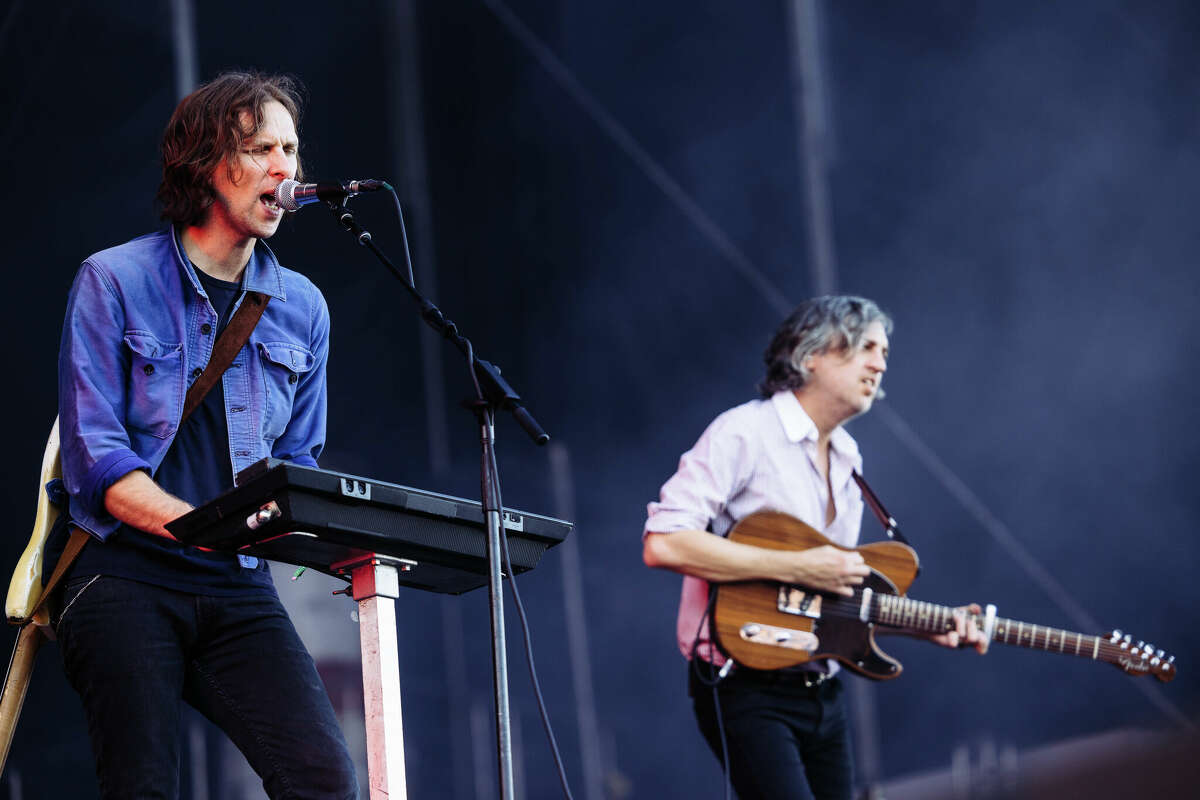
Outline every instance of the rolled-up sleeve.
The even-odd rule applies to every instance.
[[[316,467],[326,439],[327,389],[327,365],[329,353],[330,318],[326,301],[318,289],[310,284],[314,296],[310,323],[309,346],[314,358],[313,368],[299,376],[290,418],[282,435],[274,443],[271,455],[302,465]]]
[[[732,424],[727,413],[716,419],[691,449],[682,455],[676,473],[661,487],[659,499],[648,504],[648,517],[643,534],[689,530],[705,530],[715,517],[724,511],[729,500],[746,485],[750,478],[753,462],[749,449],[754,442]]]
[[[120,522],[106,511],[103,497],[114,482],[135,469],[150,471],[150,465],[133,451],[124,424],[126,405],[126,378],[130,360],[123,343],[125,314],[117,292],[93,263],[84,262],[72,287],[63,328],[58,367],[60,435],[63,477],[69,496],[72,521],[102,540],[120,527]]]

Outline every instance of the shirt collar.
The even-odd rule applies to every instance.
[[[244,290],[258,292],[286,302],[282,269],[271,249],[262,240],[258,240],[243,273],[242,286]],[[171,226],[172,240],[177,261],[197,291],[207,296],[182,245],[178,228]]]
[[[809,440],[815,443],[817,439],[817,430],[815,424],[808,415],[791,389],[784,389],[771,396],[771,401],[780,419],[785,435],[789,442],[798,443]],[[830,439],[831,448],[835,455],[845,459],[856,469],[861,469],[861,456],[857,444],[851,435],[840,426],[832,432]]]

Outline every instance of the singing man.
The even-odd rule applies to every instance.
[[[329,313],[319,289],[303,275],[281,266],[264,241],[276,232],[283,214],[272,196],[280,182],[300,174],[298,85],[288,77],[227,72],[182,99],[167,125],[162,142],[163,177],[158,193],[166,228],[92,255],[81,265],[70,293],[59,354],[59,407],[63,476],[69,496],[69,523],[90,537],[69,573],[54,620],[67,676],[83,703],[103,798],[177,798],[179,790],[181,711],[186,701],[222,729],[247,758],[271,798],[353,798],[358,795],[354,767],[322,682],[277,595],[265,562],[181,545],[164,525],[233,486],[235,473],[268,455],[315,467],[325,440]],[[205,367],[231,316],[255,298],[267,300],[264,313],[226,371],[182,425],[185,393]]]

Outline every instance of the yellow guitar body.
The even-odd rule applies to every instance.
[[[6,615],[10,622],[20,622],[33,611],[42,595],[42,567],[45,543],[60,511],[49,501],[45,487],[50,480],[62,476],[59,448],[59,425],[56,417],[46,445],[39,479],[37,510],[30,540],[13,573],[6,599]],[[36,655],[43,641],[53,637],[47,609],[43,606],[19,631],[0,695],[0,774],[4,768],[26,695]]]

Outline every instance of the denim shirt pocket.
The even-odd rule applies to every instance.
[[[299,380],[315,366],[316,358],[306,347],[290,342],[258,342],[258,349],[261,357],[265,388],[265,395],[263,438],[272,441],[279,438],[284,432],[291,417],[292,407]]]
[[[177,429],[182,413],[185,388],[183,349],[180,343],[165,343],[150,334],[131,331],[124,336],[124,341],[130,352],[129,393],[127,402],[126,423],[130,428],[150,434],[161,439],[169,438]]]

